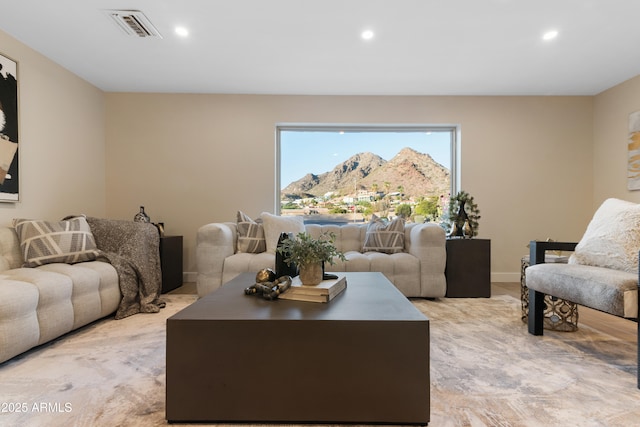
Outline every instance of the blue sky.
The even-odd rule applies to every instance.
[[[318,175],[330,171],[338,164],[346,160],[355,154],[365,152],[371,152],[380,156],[386,160],[393,158],[402,148],[410,147],[421,153],[428,153],[439,163],[450,170],[450,132],[346,132],[342,134],[335,132],[292,131],[281,131],[280,140],[281,171],[280,184],[282,188],[310,173]]]

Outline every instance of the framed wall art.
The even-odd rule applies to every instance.
[[[19,200],[18,124],[18,82],[17,63],[4,55],[0,54],[0,202],[14,202]]]
[[[628,154],[627,171],[627,184],[628,190],[640,190],[640,110],[629,114]]]

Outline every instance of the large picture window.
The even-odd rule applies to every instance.
[[[389,219],[402,214],[409,222],[439,221],[456,187],[456,152],[457,128],[453,126],[317,126],[279,125],[277,129],[277,183],[279,190],[279,206],[281,215],[305,215],[305,222],[334,223],[369,220],[372,215]]]

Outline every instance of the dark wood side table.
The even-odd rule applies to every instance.
[[[490,275],[491,263],[491,256],[490,239],[472,239],[447,239],[446,243],[447,259],[445,272],[447,283],[447,288],[446,297],[491,297],[491,279]]]
[[[162,293],[168,292],[179,287],[183,284],[183,236],[165,236],[160,238],[160,256],[162,276]]]

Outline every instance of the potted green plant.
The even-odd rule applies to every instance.
[[[322,281],[323,275],[323,266],[326,261],[333,266],[335,259],[346,260],[345,255],[334,246],[335,234],[327,232],[321,234],[318,238],[313,238],[308,232],[301,232],[291,239],[286,239],[277,250],[282,254],[285,262],[290,265],[293,263],[298,266],[300,279],[303,285],[317,285]]]

